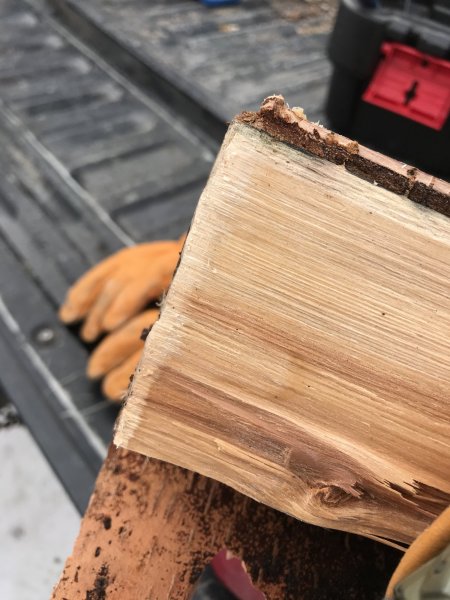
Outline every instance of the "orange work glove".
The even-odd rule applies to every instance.
[[[394,589],[400,583],[409,575],[443,551],[450,543],[450,506],[426,529],[419,536],[411,545],[405,553],[391,578],[387,589],[386,596],[388,600],[392,599],[394,595]]]
[[[65,324],[85,320],[80,334],[82,339],[88,342],[95,341],[101,333],[112,331],[145,308],[149,302],[159,298],[169,285],[178,261],[184,238],[182,240],[158,242],[143,244],[121,250],[91,269],[71,287],[58,315]]]
[[[134,371],[140,359],[144,344],[143,331],[147,330],[152,326],[159,316],[159,309],[148,309],[129,321],[115,331],[104,338],[91,355],[87,368],[88,377],[92,379],[104,378],[102,384],[102,390],[106,397],[114,401],[120,401],[128,387],[131,375]]]
[[[151,327],[160,314],[157,309],[144,310],[150,302],[159,298],[169,285],[176,267],[185,237],[179,240],[157,242],[139,245],[121,250],[94,267],[78,280],[68,292],[66,299],[59,311],[60,319],[67,324],[84,320],[80,335],[87,342],[94,341],[101,333],[110,332],[95,349],[88,362],[87,373],[91,379],[103,379],[102,389],[106,397],[115,401],[120,401],[127,390],[130,378],[138,363],[144,343],[141,337],[142,331]]]

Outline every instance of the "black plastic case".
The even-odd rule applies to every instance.
[[[429,76],[429,63],[437,60],[444,70],[447,65],[450,76],[450,13],[450,0],[429,1],[395,0],[381,2],[373,1],[342,0],[329,45],[329,55],[334,67],[327,103],[326,110],[332,128],[371,147],[444,178],[450,178],[450,120],[446,111],[446,120],[439,130],[363,99],[382,62],[387,60],[382,51],[386,44],[413,49],[424,55],[418,70]],[[420,94],[423,88],[420,76],[416,78],[405,72],[405,81],[411,81],[404,88],[404,105]],[[444,78],[440,73],[440,104],[448,107],[450,102],[450,78]],[[390,86],[393,79],[388,79],[383,85]],[[422,97],[423,105],[432,100]],[[401,85],[400,78],[394,85]]]

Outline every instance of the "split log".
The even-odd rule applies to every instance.
[[[376,600],[382,597],[388,581],[400,557],[400,553],[370,540],[335,531],[329,531],[305,524],[256,502],[214,481],[166,463],[148,459],[136,453],[111,448],[100,474],[71,556],[67,560],[62,575],[52,595],[53,600],[187,600],[200,573],[215,554],[226,547],[244,559],[255,582],[270,600]]]
[[[160,318],[148,338],[114,439],[118,445],[188,468],[218,480],[263,503],[311,523],[388,540],[411,542],[450,501],[450,186],[309,123],[275,96],[266,101],[259,113],[244,113],[232,123],[199,205]]]

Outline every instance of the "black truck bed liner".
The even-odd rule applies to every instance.
[[[80,511],[84,509],[111,434],[117,409],[102,398],[98,387],[84,376],[89,349],[78,338],[75,331],[60,324],[56,312],[68,288],[87,268],[126,244],[179,236],[188,226],[229,119],[243,108],[254,108],[264,95],[282,90],[293,104],[302,104],[313,118],[320,118],[329,69],[324,49],[330,18],[324,13],[305,21],[312,33],[299,34],[300,23],[284,20],[270,3],[251,0],[231,9],[207,10],[194,0],[175,1],[107,0],[5,0],[0,7],[0,350],[2,393],[15,404]]]

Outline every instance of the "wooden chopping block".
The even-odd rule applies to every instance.
[[[244,560],[254,581],[270,600],[377,600],[383,596],[389,577],[400,558],[399,552],[370,540],[340,532],[310,526],[254,501],[217,482],[172,465],[147,458],[139,454],[111,447],[98,479],[75,544],[52,595],[52,600],[187,600],[191,598],[193,588],[203,569],[216,553],[225,547]]]
[[[178,269],[157,322],[149,336],[114,437],[118,445],[210,476],[261,502],[313,524],[357,533],[385,541],[411,542],[450,502],[450,219],[450,186],[306,121],[298,111],[288,109],[281,97],[267,98],[258,113],[243,113],[232,123],[196,212]]]

